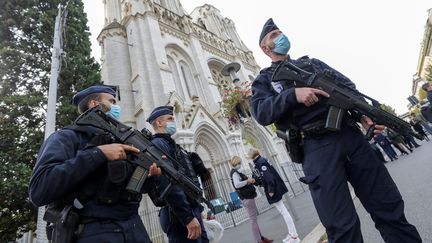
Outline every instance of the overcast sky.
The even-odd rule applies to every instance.
[[[428,0],[366,0],[358,1],[336,0],[295,0],[238,1],[228,0],[184,0],[180,2],[187,12],[191,13],[195,7],[208,3],[220,10],[222,16],[232,19],[242,40],[254,54],[257,63],[263,68],[269,65],[270,61],[260,50],[258,44],[258,39],[263,25],[268,18],[273,17],[276,24],[288,37],[291,42],[290,56],[296,58],[306,55],[320,59],[349,77],[355,83],[360,91],[396,109],[398,114],[406,112],[408,102],[406,98],[411,94],[412,80],[417,68],[419,54],[427,16],[427,10],[432,7],[432,1]],[[96,59],[100,61],[100,48],[96,39],[103,25],[104,11],[102,0],[83,0],[85,5],[91,33],[92,53]]]

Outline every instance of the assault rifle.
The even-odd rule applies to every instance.
[[[130,145],[137,148],[141,151],[137,154],[133,153],[128,154],[127,161],[137,166],[136,167],[126,187],[128,191],[140,193],[143,185],[148,175],[149,167],[154,163],[161,168],[163,174],[169,179],[170,183],[162,193],[161,198],[168,192],[173,184],[182,187],[187,195],[201,203],[205,203],[210,207],[209,202],[203,196],[203,190],[188,177],[179,170],[171,166],[179,163],[164,153],[151,142],[151,134],[149,131],[143,133],[118,121],[112,117],[104,113],[98,106],[87,111],[78,117],[74,124],[95,127],[111,134],[115,140],[119,143]]]
[[[341,125],[345,111],[349,110],[369,117],[376,124],[384,125],[388,127],[402,135],[411,135],[422,140],[422,136],[412,130],[410,124],[396,116],[379,108],[380,104],[377,100],[367,96],[352,88],[336,80],[336,75],[329,70],[319,73],[306,71],[293,64],[288,61],[285,61],[278,65],[272,77],[272,81],[284,82],[289,81],[297,82],[301,85],[320,89],[328,93],[331,97],[320,99],[320,103],[322,100],[330,106],[325,126],[328,129],[334,131],[340,130]],[[374,126],[371,126],[365,135],[369,141],[373,136]],[[370,104],[365,100],[369,100],[372,104]]]

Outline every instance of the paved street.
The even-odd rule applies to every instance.
[[[299,234],[301,238],[308,234],[319,222],[319,220],[311,199],[309,191],[307,191],[290,200],[291,201],[300,218],[295,223]],[[282,218],[276,209],[274,208],[263,213],[258,216],[258,223],[262,232],[261,233],[265,236],[274,239],[274,242],[282,242],[282,239],[286,237],[288,231]],[[248,243],[255,242],[250,228],[250,222],[246,221],[236,227],[230,228],[225,230],[221,243]]]
[[[432,159],[430,158],[432,149],[432,142],[419,142],[422,146],[414,150],[414,153],[401,157],[394,162],[390,162],[386,164],[400,191],[405,201],[407,219],[416,226],[420,233],[424,242],[432,242],[432,191],[431,187],[432,183]],[[292,203],[297,212],[300,217],[296,222],[299,235],[303,238],[320,222],[312,203],[309,192],[306,192],[292,199]],[[258,216],[258,222],[263,234],[272,238],[277,242],[281,242],[287,232],[282,217],[278,214],[277,210],[274,208]],[[253,237],[251,233],[249,220],[235,227],[225,230],[224,236],[221,242],[249,243],[254,242]],[[365,243],[377,243],[384,242],[381,238],[379,232],[374,228],[374,224],[369,215],[359,203],[357,199],[356,202],[359,206],[357,210],[360,218]]]
[[[386,164],[404,199],[406,216],[409,222],[416,226],[424,242],[428,243],[432,242],[432,167],[432,142],[420,141],[421,147],[414,149],[413,153],[406,156],[402,156],[397,160]],[[374,224],[369,215],[361,205],[357,210],[360,218],[365,243],[377,243],[384,242],[381,238],[379,232],[374,228]]]

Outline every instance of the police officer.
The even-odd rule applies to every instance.
[[[78,126],[72,125],[64,128],[52,134],[42,145],[30,180],[29,191],[30,199],[35,206],[49,205],[45,217],[50,222],[58,220],[58,215],[67,222],[73,215],[75,219],[71,225],[59,226],[58,222],[53,225],[53,232],[47,232],[49,238],[53,237],[52,241],[85,243],[102,242],[140,242],[147,243],[151,241],[138,214],[138,209],[141,198],[141,194],[130,193],[124,190],[128,178],[132,171],[125,160],[128,153],[135,153],[140,151],[136,148],[123,144],[113,143],[107,134],[97,129],[85,126]],[[114,86],[96,85],[87,88],[77,93],[73,98],[72,103],[77,106],[80,114],[93,107],[99,106],[106,113],[117,119],[120,117],[120,108],[116,103],[116,91]],[[153,164],[150,169],[150,174],[160,174],[160,169]],[[109,172],[125,179],[112,181],[113,177],[108,175]],[[57,215],[56,220],[51,220],[50,215]]]
[[[378,159],[354,122],[349,122],[349,118],[360,123],[367,130],[372,123],[370,118],[360,115],[345,119],[340,131],[336,132],[329,131],[323,126],[328,112],[328,107],[320,101],[330,95],[319,89],[296,86],[295,82],[287,80],[289,85],[278,82],[272,82],[272,76],[275,67],[283,61],[288,61],[295,65],[306,67],[312,67],[319,72],[330,71],[337,81],[354,88],[356,87],[349,79],[320,60],[303,57],[297,60],[293,59],[287,54],[290,48],[290,42],[270,18],[265,24],[259,39],[259,44],[262,50],[272,60],[272,65],[268,68],[263,69],[253,82],[252,89],[253,94],[250,100],[253,116],[262,125],[268,125],[274,123],[279,130],[296,128],[303,132],[303,167],[305,175],[301,180],[309,185],[314,204],[320,218],[327,231],[329,242],[344,243],[348,242],[352,243],[363,242],[359,219],[354,207],[347,182],[352,185],[356,194],[374,221],[377,228],[386,242],[422,242],[415,227],[407,222],[404,213],[404,202],[395,184],[383,163]],[[385,127],[381,126],[375,126],[374,133],[378,133]]]
[[[262,180],[265,193],[267,199],[269,204],[273,204],[282,216],[288,229],[288,234],[283,240],[284,243],[300,243],[301,241],[298,236],[294,222],[291,216],[285,206],[282,199],[284,194],[288,192],[288,189],[279,174],[275,169],[269,162],[267,158],[261,156],[257,149],[251,148],[248,155],[253,160],[255,169],[256,169],[260,172]]]
[[[162,207],[159,214],[161,227],[168,237],[170,243],[209,243],[201,217],[201,205],[195,200],[189,197],[179,185],[171,185],[171,188],[164,194],[165,190],[169,184],[168,178],[161,176],[154,179],[163,202]],[[153,127],[155,134],[152,142],[169,156],[178,162],[172,165],[184,173],[193,180],[197,182],[197,176],[193,169],[185,152],[180,147],[171,137],[176,131],[176,124],[174,119],[172,106],[161,106],[154,109],[147,120]]]

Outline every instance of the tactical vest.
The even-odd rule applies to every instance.
[[[199,188],[200,184],[198,178],[197,172],[195,171],[193,163],[188,152],[177,144],[176,145],[176,151],[175,153],[177,161],[181,161],[184,166],[181,169],[187,177],[191,179]]]
[[[174,159],[176,163],[173,164],[174,168],[180,171],[186,176],[193,181],[196,186],[201,187],[198,177],[197,172],[194,168],[194,164],[192,159],[190,158],[189,153],[177,144],[175,142],[168,134],[156,134],[152,137],[159,137],[165,139],[169,144],[172,150],[171,151],[174,155]],[[168,206],[161,196],[158,189],[153,191],[148,193],[151,199],[155,206],[160,207]],[[189,203],[190,203],[194,206],[198,206],[200,203],[186,194]]]
[[[300,126],[294,122],[298,120],[297,118],[311,113],[317,112],[323,108],[323,106],[318,104],[313,106],[306,109],[293,109],[286,117],[279,121],[275,121],[275,125],[278,130],[285,131],[289,129],[301,129],[301,126]],[[319,73],[324,71],[312,63],[312,59],[307,56],[302,56],[304,57],[299,58],[295,64],[298,67],[306,71],[313,73]],[[291,77],[293,78],[287,77],[286,81],[279,81],[278,83],[282,86],[283,90],[288,90],[286,89],[295,88],[306,87],[305,85],[298,83],[300,82],[295,82],[296,76]],[[272,76],[276,68],[281,62],[276,63],[272,63],[272,65],[265,69],[261,72],[271,72]],[[325,121],[325,115],[322,119]],[[287,123],[290,125],[287,127]],[[292,74],[295,75],[295,73]]]
[[[82,203],[92,200],[97,200],[98,203],[102,204],[111,205],[123,202],[132,201],[140,201],[143,196],[139,193],[134,193],[124,190],[135,167],[126,161],[110,161],[101,166],[88,176],[77,188],[74,192],[66,197],[68,201],[77,198]],[[80,133],[84,133],[91,140],[81,148],[79,144],[77,149],[83,149],[111,143],[115,142],[115,140],[110,134],[91,127],[72,125],[64,128]]]
[[[241,200],[246,199],[252,199],[256,197],[257,195],[255,188],[253,185],[245,185],[244,187],[238,188],[235,187],[233,179],[233,175],[234,173],[238,173],[240,175],[241,181],[247,180],[248,178],[247,176],[235,169],[232,169],[230,173],[231,182],[238,195]]]

